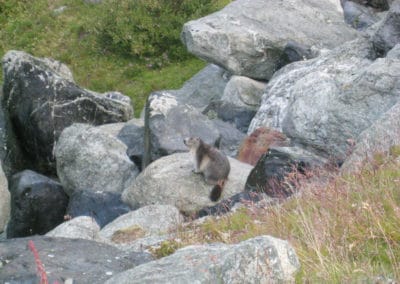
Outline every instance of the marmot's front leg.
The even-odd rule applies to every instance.
[[[201,171],[199,166],[198,163],[195,162],[194,167],[192,171],[193,173],[197,174],[201,174]]]

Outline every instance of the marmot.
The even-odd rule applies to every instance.
[[[196,137],[184,138],[184,144],[190,149],[190,153],[193,155],[194,161],[194,173],[203,173],[206,183],[214,186],[210,193],[210,197],[211,201],[216,201],[220,198],[225,182],[228,178],[230,170],[230,164],[228,159],[225,154],[224,154],[214,147],[203,142],[200,138]]]

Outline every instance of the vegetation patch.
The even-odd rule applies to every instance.
[[[184,228],[179,233],[179,237],[185,245],[206,242],[236,243],[260,235],[269,235],[286,240],[293,246],[301,262],[301,270],[297,276],[297,283],[347,283],[352,282],[375,283],[379,280],[400,279],[400,161],[393,156],[385,161],[379,160],[373,168],[369,167],[357,174],[344,176],[334,172],[326,182],[302,182],[300,193],[281,204],[264,208],[250,206],[221,217],[208,217],[204,222]]]
[[[65,63],[73,72],[75,80],[80,86],[99,92],[115,90],[123,93],[131,98],[135,109],[135,115],[139,116],[148,95],[153,91],[165,89],[176,89],[204,67],[206,63],[190,55],[180,41],[180,32],[185,21],[196,18],[219,9],[230,2],[230,0],[180,1],[153,0],[149,1],[139,0],[105,0],[100,4],[89,4],[82,0],[44,0],[28,1],[0,0],[0,54],[1,58],[9,50],[21,50],[38,57],[50,57]]]
[[[144,237],[146,234],[142,227],[138,226],[139,225],[136,225],[129,227],[118,230],[114,232],[111,238],[111,240],[115,243],[119,244],[128,243]]]

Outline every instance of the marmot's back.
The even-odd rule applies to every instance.
[[[204,170],[204,173],[205,177],[217,181],[222,180],[226,180],[228,177],[230,170],[230,164],[228,158],[221,152],[217,149],[212,147],[210,147],[208,154],[208,156],[210,160]]]
[[[212,201],[216,201],[220,198],[225,182],[228,178],[230,170],[230,164],[228,159],[225,154],[224,154],[217,149],[203,142],[200,138],[194,137],[184,139],[184,143],[188,146],[194,158],[194,168],[195,173],[202,173],[204,176],[206,182],[214,186],[210,194],[210,198]]]

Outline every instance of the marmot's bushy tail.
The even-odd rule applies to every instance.
[[[213,188],[209,196],[211,201],[215,202],[216,201],[220,198],[225,184],[225,180],[219,180],[218,182]]]
[[[214,202],[218,200],[221,196],[222,190],[223,188],[218,184],[214,186],[211,192],[209,198],[210,196],[210,200]]]

